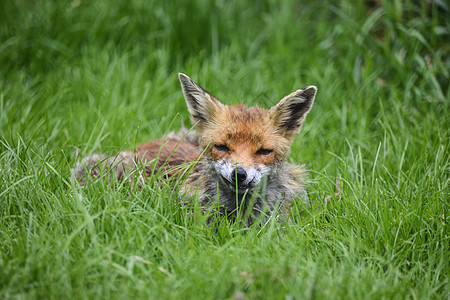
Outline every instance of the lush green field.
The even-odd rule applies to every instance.
[[[0,298],[92,298],[286,299],[448,299],[450,266],[449,196],[450,8],[444,1],[335,1],[333,5],[320,1],[81,1],[5,0],[0,6]],[[70,181],[70,170],[75,162],[77,148],[82,155],[97,152],[112,154],[177,129],[189,119],[177,78],[178,71],[186,73],[226,104],[244,103],[269,107],[293,90],[313,83],[319,89],[315,104],[293,146],[290,160],[307,164],[310,171],[309,205],[296,201],[291,225],[283,229],[274,221],[264,228],[222,224],[217,233],[203,224],[205,219],[196,208],[193,217],[175,204],[177,191],[155,177],[140,191],[121,184],[111,189],[101,179],[83,188]]]

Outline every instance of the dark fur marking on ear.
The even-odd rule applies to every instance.
[[[277,129],[278,130],[287,136],[291,137],[294,135],[299,133],[306,116],[311,109],[314,101],[317,90],[316,86],[308,86],[303,89],[300,89],[283,98],[277,105],[272,108],[272,118]]]
[[[305,113],[311,108],[311,102],[307,101],[299,102],[295,102],[288,105],[288,110],[291,112],[289,116],[286,120],[282,122],[282,127],[283,127],[288,131],[294,130],[300,126],[302,122],[301,122],[304,117]]]
[[[205,117],[199,114],[193,114],[192,117],[193,118],[196,120],[198,120],[200,122],[204,123],[204,122],[206,123],[207,121]]]
[[[207,122],[208,117],[208,113],[210,113],[208,107],[211,108],[211,105],[219,107],[220,103],[214,96],[197,84],[190,78],[186,74],[179,73],[179,77],[183,92],[189,111],[191,115],[191,120],[193,124],[198,122],[203,123]]]

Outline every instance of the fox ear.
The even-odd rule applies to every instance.
[[[304,88],[297,90],[283,98],[279,103],[270,109],[271,118],[273,123],[277,130],[287,138],[291,139],[300,132],[303,123],[313,104],[317,90],[316,86],[308,86]]]
[[[216,114],[218,109],[219,109],[223,106],[215,97],[198,85],[190,78],[186,75],[182,73],[179,73],[179,78],[184,96],[187,104],[188,110],[191,116],[191,121],[193,125],[196,125],[197,123],[200,128],[207,122],[211,120]]]

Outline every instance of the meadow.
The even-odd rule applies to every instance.
[[[275,1],[206,1],[107,1],[5,0],[0,7],[0,299],[143,299],[449,299],[450,237],[449,227],[450,123],[450,7],[443,1]],[[296,201],[292,211],[292,223],[283,228],[276,222],[249,228],[225,223],[216,231],[207,226],[198,206],[191,212],[177,205],[177,189],[155,176],[140,190],[118,183],[111,187],[101,178],[83,188],[69,179],[78,155],[98,152],[112,154],[162,136],[190,122],[177,76],[178,72],[184,72],[226,104],[242,103],[270,107],[292,91],[314,83],[318,88],[317,98],[299,136],[294,141],[289,161],[304,163],[310,171],[309,202]]]

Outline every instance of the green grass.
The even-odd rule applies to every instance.
[[[346,299],[446,299],[450,296],[449,281],[450,267],[449,199],[450,7],[443,1],[339,1],[332,5],[321,1],[167,1],[43,1],[3,0],[0,15],[0,299],[33,298],[123,298]],[[269,107],[291,91],[312,83],[319,88],[315,104],[292,148],[290,160],[307,164],[311,177],[309,192],[311,205],[295,202],[292,224],[283,230],[274,222],[264,228],[223,225],[217,233],[204,225],[205,217],[195,208],[193,217],[176,204],[178,194],[166,183],[154,178],[140,191],[121,184],[111,189],[100,179],[82,189],[69,180],[77,148],[84,154],[99,152],[112,154],[178,129],[183,119],[187,125],[188,115],[177,78],[178,71],[186,73],[226,104],[242,103]]]

